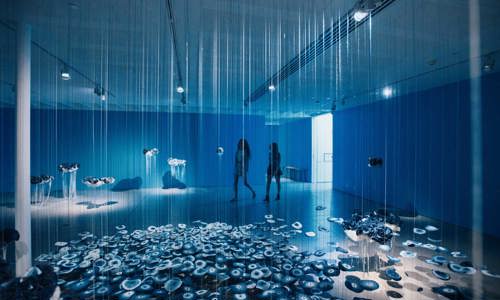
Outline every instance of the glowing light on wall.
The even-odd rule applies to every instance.
[[[382,93],[383,97],[387,99],[392,97],[394,93],[394,91],[392,87],[391,87],[388,86],[383,88]]]

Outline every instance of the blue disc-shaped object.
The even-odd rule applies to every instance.
[[[400,253],[400,254],[402,257],[411,258],[415,258],[417,256],[416,252],[407,250],[402,250]]]
[[[298,279],[299,278],[289,275],[285,275],[281,280],[282,283],[287,285],[290,284],[291,284],[297,281]]]
[[[245,294],[234,294],[233,297],[234,300],[244,300],[248,299],[247,295]]]
[[[343,262],[339,262],[339,266],[340,270],[345,271],[350,271],[354,269],[355,268],[351,265],[347,263]]]
[[[300,280],[299,282],[301,287],[305,290],[312,290],[316,288],[318,283],[312,280],[307,279],[305,280]],[[303,276],[306,277],[308,276]]]
[[[389,263],[394,264],[398,263],[402,260],[401,259],[390,255],[386,255],[388,259]]]
[[[335,277],[340,275],[340,270],[339,268],[327,267],[323,272],[324,275],[331,277]]]
[[[160,274],[156,274],[158,275],[153,276],[153,280],[155,284],[159,285],[163,285],[169,278],[169,276],[168,275],[159,273]]]
[[[174,292],[182,286],[182,281],[181,279],[177,277],[174,277],[165,282],[164,287],[166,291],[170,293]]]
[[[386,292],[386,295],[391,299],[399,299],[403,298],[403,295],[398,292],[390,290]]]
[[[456,273],[465,273],[467,272],[467,268],[459,264],[453,263],[451,261],[448,265],[448,268],[452,271]]]
[[[135,294],[135,292],[133,291],[126,291],[124,292],[123,292],[118,295],[118,299],[121,300],[130,300]]]
[[[152,298],[152,296],[148,294],[135,294],[132,298],[132,300],[151,300]]]
[[[262,269],[255,269],[250,273],[250,277],[254,280],[258,280],[262,278],[263,278],[264,274],[261,270]]]
[[[361,293],[363,290],[363,288],[360,283],[361,280],[357,277],[356,276],[348,275],[345,279],[345,286],[350,290],[356,293]]]
[[[152,291],[153,289],[153,288],[150,284],[144,283],[143,284],[139,286],[136,290],[137,291],[143,293],[148,293]]]
[[[375,281],[371,280],[361,280],[359,283],[362,288],[369,291],[373,291],[379,288],[379,284]]]
[[[242,284],[235,284],[230,287],[232,293],[237,294],[239,294],[246,293],[247,289],[246,285]]]
[[[152,293],[153,296],[158,298],[160,299],[164,299],[168,297],[168,293],[163,289],[155,289]]]
[[[450,280],[450,275],[444,272],[437,270],[432,270],[432,274],[437,278],[446,281]]]
[[[320,280],[320,281],[317,286],[317,287],[319,290],[324,292],[333,289],[334,285],[334,284],[333,280],[329,279],[322,279],[324,280]]]
[[[450,299],[463,299],[463,295],[457,287],[450,285],[444,285],[446,286],[435,287],[431,290],[435,293],[443,296]]]
[[[122,281],[121,286],[120,284],[121,289],[129,291],[134,290],[141,285],[142,281],[143,280],[139,279],[135,278],[137,279],[124,279],[126,280]]]
[[[192,273],[193,276],[196,277],[202,277],[206,275],[208,271],[208,269],[206,268],[196,268]]]
[[[304,275],[304,273],[301,269],[297,268],[295,268],[291,270],[290,274],[295,277],[300,277]]]
[[[401,277],[394,268],[390,268],[386,270],[385,271],[385,275],[390,279],[396,281],[400,281],[402,279]]]
[[[232,278],[237,279],[241,278],[243,274],[243,271],[241,269],[237,268],[233,269],[229,272],[229,274]]]
[[[438,256],[432,256],[432,261],[441,265],[445,264],[449,261],[443,256],[436,255]]]
[[[107,285],[103,285],[101,286],[95,290],[95,295],[99,297],[104,297],[110,295],[112,291],[111,287]]]
[[[73,292],[77,292],[82,291],[82,290],[87,288],[90,284],[90,280],[86,278],[84,279],[71,281],[66,283],[64,286],[64,288],[69,290]]]
[[[268,281],[262,280],[258,280],[256,284],[256,288],[263,291],[268,290],[270,289],[271,285],[272,284]]]

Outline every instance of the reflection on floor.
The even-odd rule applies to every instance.
[[[466,299],[473,297],[473,279],[480,279],[485,299],[500,299],[500,291],[495,287],[500,283],[500,279],[482,275],[479,266],[472,262],[477,271],[472,275],[454,273],[445,265],[433,265],[425,261],[439,254],[450,261],[461,262],[469,259],[450,256],[450,252],[442,253],[423,247],[403,247],[403,242],[410,240],[429,244],[426,235],[415,234],[414,227],[421,228],[431,225],[438,228],[436,239],[442,240],[440,244],[451,251],[455,250],[470,255],[473,250],[471,231],[420,216],[413,218],[402,218],[401,236],[393,238],[392,248],[388,252],[382,251],[374,241],[354,242],[347,238],[341,226],[326,219],[330,216],[348,218],[355,209],[367,213],[379,207],[375,204],[343,193],[332,191],[330,184],[285,183],[283,187],[281,201],[271,201],[268,206],[259,198],[252,200],[249,194],[241,195],[238,203],[229,203],[232,193],[230,188],[189,188],[182,190],[147,189],[122,192],[100,191],[79,191],[78,199],[68,203],[61,199],[50,198],[46,206],[32,206],[33,244],[33,258],[45,253],[54,253],[56,241],[71,241],[79,238],[78,234],[87,231],[99,237],[116,234],[116,227],[125,224],[129,232],[139,229],[145,230],[150,226],[188,224],[189,228],[193,221],[200,220],[207,223],[222,222],[233,225],[242,225],[265,221],[265,215],[272,215],[274,219],[283,219],[283,224],[291,224],[296,221],[302,222],[302,232],[315,232],[315,237],[298,234],[290,241],[301,251],[315,252],[319,250],[326,252],[320,257],[311,256],[311,259],[332,259],[346,256],[337,247],[349,250],[349,255],[380,258],[380,271],[368,260],[363,260],[357,271],[341,272],[334,280],[333,295],[346,299],[357,297],[373,299],[384,299],[402,297],[406,299],[446,299],[431,290],[448,284],[460,287]],[[484,243],[484,263],[491,272],[500,271],[499,240],[485,235]],[[373,291],[354,292],[345,286],[346,277],[351,275],[376,281],[381,287]],[[401,282],[386,280],[384,272],[388,254],[398,258],[402,261],[393,265],[402,278]],[[12,223],[13,209],[2,207],[4,224]],[[452,277],[445,282],[434,275],[432,270],[444,271]],[[400,251],[411,250],[417,252],[417,257],[401,257]],[[263,187],[257,189],[258,194],[263,196]],[[247,193],[242,188],[240,193]]]

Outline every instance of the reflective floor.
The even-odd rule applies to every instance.
[[[283,183],[281,201],[271,200],[269,204],[264,203],[264,187],[257,187],[257,198],[252,200],[250,192],[241,187],[239,201],[230,203],[233,191],[229,188],[188,188],[184,190],[147,189],[119,192],[93,190],[79,193],[78,198],[69,202],[61,198],[52,198],[43,206],[33,206],[32,214],[33,236],[33,258],[45,253],[52,253],[56,250],[54,243],[58,241],[69,241],[79,238],[78,233],[88,231],[100,237],[117,233],[115,227],[124,224],[130,232],[136,229],[145,229],[151,225],[155,226],[184,223],[190,225],[193,221],[200,220],[204,222],[223,222],[233,225],[242,225],[265,221],[265,215],[282,218],[287,225],[299,220],[303,226],[302,231],[317,233],[313,238],[300,233],[289,241],[303,251],[324,250],[326,254],[316,259],[355,258],[359,257],[374,258],[381,263],[372,264],[370,259],[362,260],[355,272],[343,272],[333,279],[335,283],[331,294],[346,299],[357,297],[372,299],[383,299],[403,297],[407,299],[448,299],[433,292],[432,288],[449,284],[459,287],[466,299],[473,298],[475,285],[483,291],[483,299],[500,299],[500,291],[495,287],[500,283],[500,279],[481,274],[481,265],[472,262],[477,272],[473,275],[453,273],[446,265],[438,266],[425,261],[439,254],[454,262],[469,261],[474,248],[471,244],[472,231],[421,216],[413,217],[402,217],[401,235],[393,238],[392,247],[388,252],[380,249],[377,243],[368,241],[355,242],[347,238],[341,226],[326,219],[331,216],[349,219],[353,211],[369,212],[381,206],[374,203],[333,190],[330,184],[291,183]],[[448,248],[449,252],[441,253],[422,247],[405,247],[402,243],[408,240],[429,243],[425,235],[414,234],[414,227],[423,228],[431,224],[439,229],[432,237],[443,241],[435,244]],[[484,235],[484,260],[482,264],[492,273],[500,272],[500,240]],[[373,279],[381,286],[374,291],[353,292],[344,285],[346,275],[354,275],[362,279]],[[402,259],[393,266],[403,279],[399,282],[389,281],[384,277],[385,264],[388,260],[387,254]],[[439,270],[451,275],[451,280],[443,281],[432,274],[432,270]],[[12,221],[13,207],[3,207],[5,223]],[[410,250],[416,252],[417,258],[401,257],[401,250]],[[451,251],[460,251],[469,257],[457,258],[450,255]],[[336,250],[337,245],[350,251],[347,255]]]

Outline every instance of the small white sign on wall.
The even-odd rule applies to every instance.
[[[323,156],[323,161],[326,162],[332,162],[333,160],[333,153],[324,153]]]

